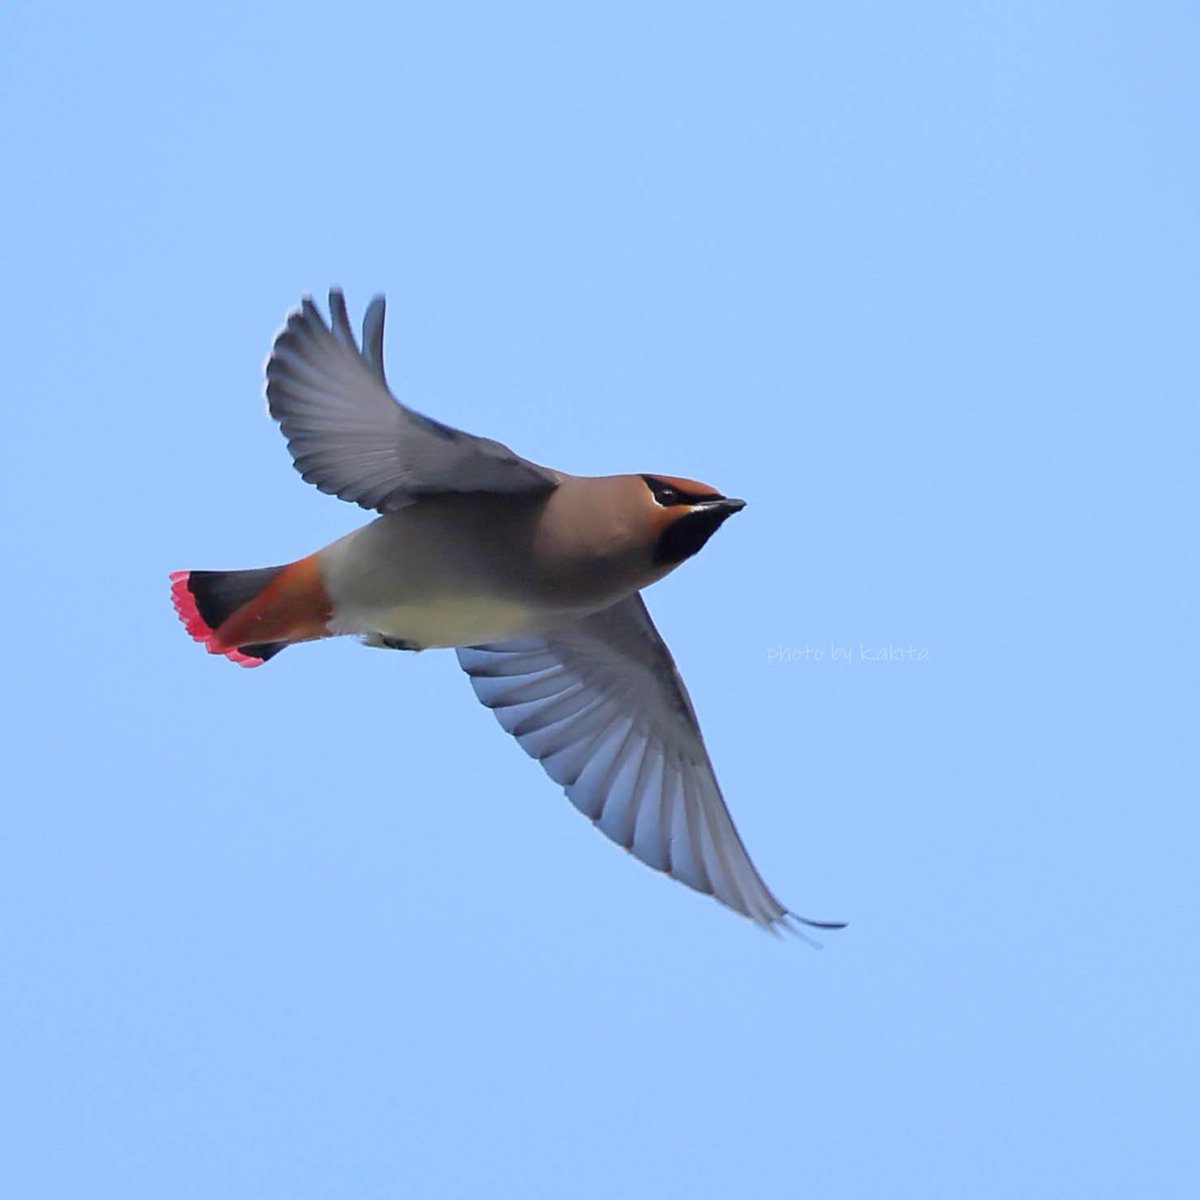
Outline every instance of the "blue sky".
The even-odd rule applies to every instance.
[[[1196,701],[1199,17],[1193,4],[491,5],[88,5],[17,2],[0,14],[0,119],[6,167],[0,310],[7,404],[5,826],[0,845],[0,1189],[20,1197],[1113,1197],[1197,1194]],[[621,855],[593,831],[475,701],[451,654],[372,654],[348,642],[306,647],[245,673],[191,645],[170,610],[170,569],[267,565],[309,553],[365,518],[302,483],[261,403],[261,361],[289,307],[341,284],[356,315],[377,290],[389,295],[388,377],[413,406],[572,472],[661,471],[710,481],[750,506],[647,600],[689,683],[734,816],[769,884],[801,914],[851,922],[819,951],[773,939]],[[915,661],[868,657],[889,644],[927,652]]]

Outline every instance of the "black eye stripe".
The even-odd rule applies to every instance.
[[[687,492],[654,476],[642,475],[643,479],[659,504],[666,507],[696,504],[703,501],[718,500],[725,498],[719,493],[713,491],[701,492]]]

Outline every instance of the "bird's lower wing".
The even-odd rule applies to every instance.
[[[565,791],[570,800],[609,837],[644,861],[771,930],[785,924],[793,915],[771,894],[750,859],[724,802],[684,684],[639,595],[635,594],[606,610],[544,635],[461,649],[456,653],[478,696],[505,728]]]

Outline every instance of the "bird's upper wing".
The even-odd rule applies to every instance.
[[[723,800],[690,700],[669,652],[655,628],[639,594],[634,594],[608,609],[545,635],[458,649],[459,662],[470,677],[478,698],[495,712],[499,722],[565,791],[570,800],[610,838],[646,863],[719,900],[768,929],[774,929],[793,916],[770,892],[749,858]]]
[[[306,297],[276,338],[266,366],[268,409],[280,424],[296,466],[304,478],[323,491],[381,512],[394,511],[425,495],[449,492],[545,493],[556,488],[559,476],[518,456],[502,444],[453,429],[405,407],[389,392],[384,373],[382,349],[385,302],[383,296],[374,297],[364,316],[362,351],[356,343],[341,290],[333,289],[329,297],[331,321],[328,326],[310,298]]]

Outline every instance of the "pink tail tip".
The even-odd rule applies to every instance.
[[[190,571],[175,571],[170,573],[172,600],[176,612],[192,639],[202,644],[210,654],[221,655],[242,667],[251,668],[262,665],[264,659],[245,654],[236,647],[226,647],[220,644],[211,628],[200,614],[195,598],[189,587]]]

